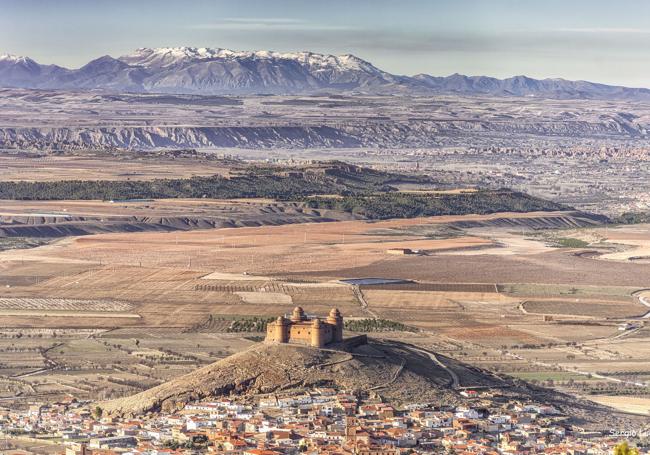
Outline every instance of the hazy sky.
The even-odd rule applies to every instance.
[[[42,63],[55,63],[70,67],[78,67],[101,55],[119,56],[139,47],[185,46],[230,48],[239,50],[268,49],[283,51],[309,50],[330,53],[353,53],[390,72],[409,75],[420,73],[443,75],[454,73],[503,77],[521,74],[537,77],[560,77],[650,87],[650,3],[646,0],[275,0],[0,0],[0,52],[29,56]]]

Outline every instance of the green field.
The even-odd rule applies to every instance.
[[[589,242],[580,239],[563,237],[559,238],[553,240],[551,246],[559,248],[584,248],[590,246]]]

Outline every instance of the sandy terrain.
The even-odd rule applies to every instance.
[[[650,398],[646,398],[625,396],[590,395],[586,398],[597,403],[612,407],[621,411],[637,414],[646,415],[650,415]]]
[[[484,248],[460,251],[456,251],[440,254],[469,255],[482,255],[486,254],[495,255],[524,255],[542,253],[550,250],[542,239],[533,239],[529,238],[524,235],[511,232],[503,229],[493,228],[482,228],[478,229],[471,229],[467,232],[485,239],[492,240],[493,247],[488,246]]]
[[[650,262],[650,225],[644,224],[630,225],[618,226],[610,228],[599,228],[569,232],[566,236],[575,237],[587,241],[593,244],[599,244],[603,246],[609,246],[610,251],[606,251],[597,257],[602,260],[623,261],[628,261],[642,264]]]

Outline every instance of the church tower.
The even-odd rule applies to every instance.
[[[357,442],[356,434],[357,428],[357,422],[356,418],[348,416],[346,417],[345,434],[345,442],[349,447],[356,448]]]

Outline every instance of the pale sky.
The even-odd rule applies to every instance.
[[[108,54],[117,57],[140,47],[192,46],[199,47],[218,47],[242,50],[312,51],[337,54],[352,53],[390,72],[409,75],[420,73],[447,75],[454,73],[506,77],[522,74],[538,78],[559,77],[650,88],[650,0],[277,0],[0,0],[0,52],[28,56],[41,63],[54,63],[69,67],[78,67],[97,57]]]

